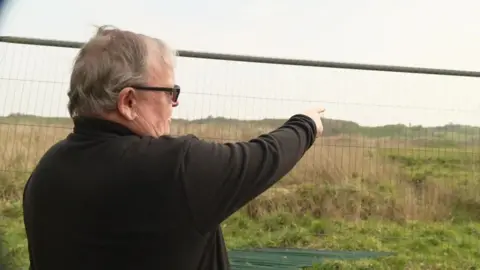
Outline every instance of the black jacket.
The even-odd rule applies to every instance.
[[[74,119],[74,131],[65,139],[52,146],[41,159],[28,181],[24,193],[24,218],[28,240],[31,270],[157,270],[161,269],[174,270],[219,270],[230,269],[220,223],[240,208],[274,184],[292,169],[315,140],[316,126],[312,119],[302,115],[296,115],[275,131],[247,142],[221,144],[201,140],[192,135],[177,137],[164,136],[158,139],[138,136],[119,124],[100,119],[81,117]]]

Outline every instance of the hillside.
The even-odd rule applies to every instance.
[[[480,147],[480,127],[451,124],[440,126],[431,127],[415,126],[408,126],[401,124],[394,124],[370,127],[361,126],[355,122],[343,120],[324,118],[324,137],[341,135],[354,136],[362,136],[370,138],[386,138],[403,140],[407,140],[416,145],[427,147],[438,147],[442,148],[449,147]],[[235,119],[229,119],[221,117],[210,117],[205,119],[191,120],[177,119],[173,120],[173,126],[203,125],[211,127],[214,126],[235,126],[243,128],[254,129],[264,132],[268,131],[277,127],[284,123],[286,119],[241,120]],[[21,123],[22,124],[28,124],[58,126],[71,126],[71,118],[40,117],[32,115],[12,114],[6,117],[0,117],[0,123],[11,124]]]

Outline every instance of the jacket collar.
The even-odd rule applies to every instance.
[[[118,123],[111,121],[99,118],[82,116],[78,116],[73,118],[74,127],[73,132],[74,134],[95,135],[116,135],[123,136],[134,135],[136,134],[126,127]]]

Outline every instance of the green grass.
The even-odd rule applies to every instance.
[[[324,220],[316,219],[310,216],[299,217],[289,213],[273,213],[260,219],[251,219],[243,210],[234,215],[222,224],[227,244],[230,249],[239,249],[255,247],[296,247],[314,249],[362,251],[384,251],[395,252],[397,255],[373,260],[343,261],[328,261],[313,269],[478,269],[480,265],[480,223],[468,222],[457,224],[446,222],[407,222],[403,224],[385,221],[374,220],[355,222]],[[28,256],[21,219],[21,207],[19,203],[3,205],[2,214],[4,218],[2,223],[9,249],[10,269],[24,269],[27,265]]]
[[[20,201],[10,202],[4,201],[0,203],[0,229],[2,232],[2,239],[4,242],[5,250],[1,251],[3,252],[2,256],[7,264],[7,269],[17,270],[18,269],[26,269],[28,266],[28,252],[22,214],[22,207]]]
[[[384,251],[395,252],[397,255],[374,260],[344,261],[329,261],[316,269],[352,269],[475,269],[480,266],[480,223],[469,223],[457,224],[443,222],[433,223],[409,222],[402,224],[385,221],[366,221],[354,222],[323,220],[316,219],[309,216],[300,217],[287,213],[272,214],[259,220],[252,220],[244,213],[240,212],[233,216],[222,225],[229,248],[270,247],[300,247],[316,249],[360,251]]]
[[[441,180],[454,181],[468,181],[472,180],[478,183],[480,179],[474,168],[480,165],[480,152],[471,150],[459,149],[418,148],[416,149],[391,149],[383,152],[393,161],[399,163],[404,172],[411,175],[413,180],[418,181],[423,181],[430,177],[437,181]]]

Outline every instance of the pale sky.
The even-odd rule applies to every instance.
[[[208,0],[144,1],[70,0],[14,0],[3,22],[0,34],[18,36],[79,41],[86,41],[94,31],[94,25],[108,24],[161,38],[177,49],[331,61],[412,66],[480,71],[480,1],[476,0],[296,0],[250,0],[234,1]],[[179,58],[177,70],[177,82],[182,88],[179,106],[173,116],[191,119],[210,115],[247,119],[272,118],[285,118],[310,107],[320,105],[327,109],[325,117],[355,121],[363,125],[403,124],[442,125],[450,122],[462,124],[480,125],[480,78],[469,78],[300,67]],[[69,74],[76,51],[72,49],[50,48],[0,43],[0,114],[5,115],[15,112],[49,116],[67,116],[66,106]]]

